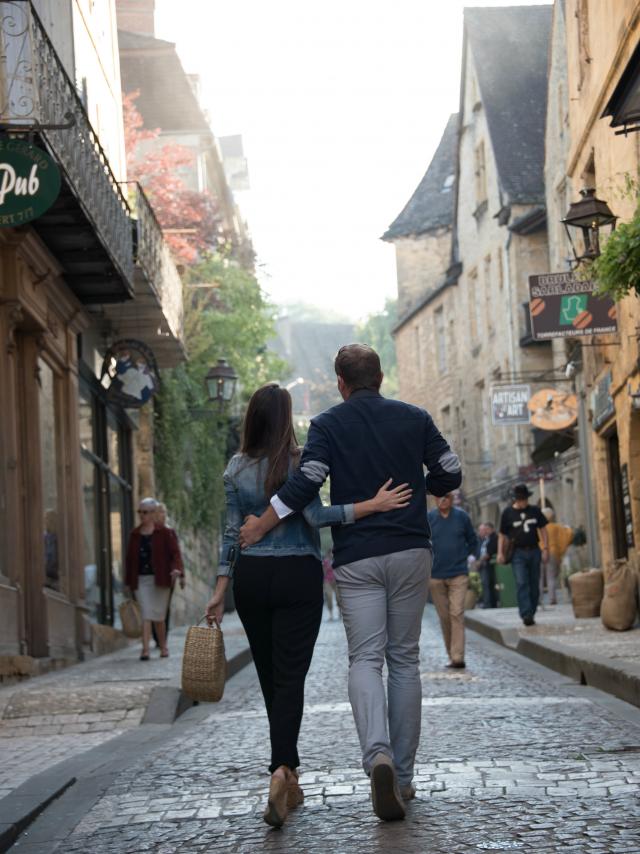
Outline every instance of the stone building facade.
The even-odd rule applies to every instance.
[[[528,275],[549,269],[543,175],[544,153],[544,122],[547,94],[547,58],[551,19],[550,7],[510,7],[506,9],[469,9],[465,10],[460,105],[448,166],[453,190],[447,221],[421,235],[397,233],[402,214],[385,235],[396,247],[400,320],[396,332],[401,397],[426,407],[457,449],[465,469],[464,498],[475,515],[496,521],[512,484],[530,464],[537,441],[530,427],[492,425],[490,398],[492,385],[542,381],[553,367],[552,345],[535,343],[530,336],[527,305]],[[439,189],[422,182],[417,191],[426,210],[439,202]]]
[[[48,209],[15,228],[5,216],[0,227],[0,611],[0,677],[31,670],[39,662],[77,661],[91,645],[94,625],[115,623],[123,584],[123,557],[137,493],[134,441],[137,417],[110,399],[101,380],[102,361],[111,342],[133,334],[154,351],[161,367],[176,365],[183,357],[181,283],[149,206],[138,189],[135,212],[121,184],[125,180],[115,4],[47,0],[13,3],[1,1],[3,73],[0,87],[7,133],[2,140],[4,153],[31,130],[34,148],[48,155],[61,176],[60,191]]]
[[[565,0],[569,146],[563,168],[571,187],[571,201],[577,200],[577,191],[584,187],[595,187],[598,197],[607,201],[615,214],[624,222],[635,214],[637,200],[622,193],[627,175],[637,179],[639,167],[638,133],[616,133],[625,127],[614,119],[627,93],[637,91],[640,75],[640,4],[635,0],[619,0],[614,4],[605,4],[592,0]],[[572,358],[581,370],[580,377],[590,420],[598,530],[602,564],[606,565],[616,557],[637,556],[640,539],[640,413],[631,394],[640,390],[640,303],[634,294],[617,303],[619,333],[588,338],[572,352]]]

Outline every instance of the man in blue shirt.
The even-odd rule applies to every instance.
[[[468,583],[468,557],[477,555],[479,540],[467,513],[453,504],[451,492],[436,499],[436,507],[428,513],[434,552],[434,560],[430,582],[430,592],[440,620],[445,645],[450,661],[447,668],[465,668],[464,604]]]

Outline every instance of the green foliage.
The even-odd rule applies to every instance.
[[[378,352],[385,377],[382,390],[385,397],[396,397],[398,393],[398,382],[395,344],[392,331],[397,322],[397,300],[388,298],[382,312],[370,315],[365,322],[357,327],[357,340],[370,346]]]
[[[619,224],[609,237],[600,254],[584,271],[598,284],[597,293],[611,297],[615,302],[633,292],[640,296],[640,205],[636,210],[631,220]]]
[[[175,369],[163,372],[162,387],[156,399],[155,459],[159,490],[172,515],[182,523],[195,529],[217,529],[224,506],[222,475],[232,444],[232,423],[228,414],[218,410],[217,404],[208,402],[204,379],[208,369],[224,356],[233,367],[239,378],[236,402],[246,401],[258,386],[271,379],[279,379],[286,365],[266,348],[273,333],[273,310],[266,301],[255,278],[252,274],[221,257],[211,256],[185,273],[185,333],[188,361]],[[190,284],[213,284],[210,288],[189,288]]]
[[[482,584],[480,574],[476,571],[470,571],[468,577],[468,586],[469,590],[473,591],[479,599],[482,597]]]

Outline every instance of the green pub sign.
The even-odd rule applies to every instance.
[[[59,195],[61,182],[61,177],[57,166],[45,151],[23,140],[0,136],[0,227],[17,227],[35,219],[49,209]]]

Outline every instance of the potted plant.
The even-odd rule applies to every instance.
[[[482,584],[480,576],[477,571],[470,571],[468,578],[468,588],[465,595],[465,610],[471,610],[475,608],[478,600],[482,595]]]

